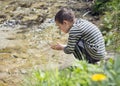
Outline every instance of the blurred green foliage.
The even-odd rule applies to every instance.
[[[120,1],[118,0],[95,0],[95,2],[92,8],[93,13],[96,14],[100,15],[103,17],[101,18],[100,18],[102,22],[101,30],[105,38],[105,42],[107,47],[109,47],[116,52],[120,52],[120,45],[119,47],[120,41],[120,35],[119,37],[120,29],[120,24],[119,26],[120,22]]]
[[[107,3],[113,0],[95,0],[93,5],[92,8],[92,14],[95,15],[103,14],[107,9]]]
[[[105,14],[102,19],[103,21],[103,27],[102,27],[104,32],[105,31],[106,31],[106,35],[107,41],[109,39],[111,41],[110,46],[113,45],[113,50],[114,48],[115,52],[120,52],[120,45],[119,47],[120,41],[120,35],[119,37],[120,29],[120,24],[119,26],[120,22],[120,4],[119,0],[114,0],[111,2],[109,2],[107,6],[108,6],[108,11],[105,12]],[[112,34],[111,38],[108,37],[110,37],[109,33],[113,33]]]
[[[120,63],[119,64],[120,60],[120,55],[116,55],[115,58],[116,59],[111,58],[107,61],[101,61],[98,66],[98,64],[94,65],[93,64],[89,64],[85,61],[81,61],[76,63],[75,66],[71,67],[61,70],[55,69],[57,70],[40,71],[42,70],[35,70],[31,73],[29,77],[27,76],[29,78],[26,78],[22,86],[119,86],[120,84],[119,79],[120,81],[120,67],[119,69]]]

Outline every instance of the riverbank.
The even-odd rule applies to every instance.
[[[50,48],[49,44],[51,43],[60,42],[64,44],[67,40],[67,35],[64,34],[57,30],[54,24],[54,23],[46,21],[53,18],[55,14],[59,9],[59,8],[64,6],[72,8],[76,13],[76,17],[81,17],[91,21],[94,23],[98,24],[99,22],[97,15],[93,17],[93,16],[86,14],[89,10],[90,4],[92,2],[87,2],[75,0],[65,0],[67,1],[62,0],[58,1],[54,0],[46,0],[48,1],[40,0],[33,0],[35,1],[29,0],[4,0],[0,0],[0,13],[1,11],[0,18],[0,68],[0,86],[16,86],[20,85],[20,82],[22,82],[24,75],[28,75],[26,74],[34,69],[41,69],[41,70],[57,68],[62,69],[69,66],[73,63],[75,59],[72,55],[67,55],[62,52],[55,51]]]

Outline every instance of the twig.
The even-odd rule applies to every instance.
[[[92,11],[89,11],[85,13],[84,12],[83,17],[84,17]]]

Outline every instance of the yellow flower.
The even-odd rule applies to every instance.
[[[106,76],[103,74],[96,74],[92,75],[92,80],[95,81],[101,81],[106,79]]]

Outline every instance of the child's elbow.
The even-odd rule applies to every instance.
[[[69,54],[71,54],[75,51],[70,49],[66,47],[64,49],[64,53]]]

